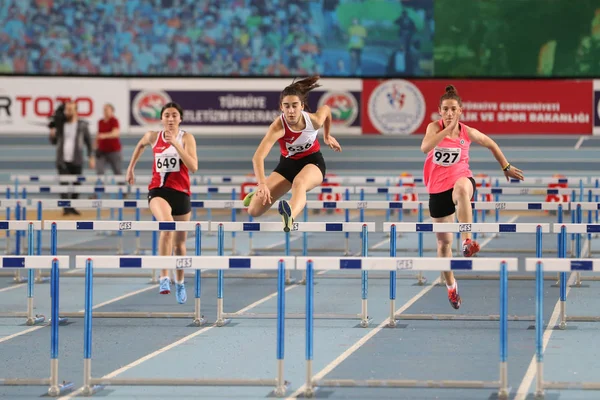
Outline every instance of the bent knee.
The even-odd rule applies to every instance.
[[[174,253],[177,255],[182,255],[186,254],[186,247],[185,242],[181,242],[183,243],[176,243],[174,246]]]

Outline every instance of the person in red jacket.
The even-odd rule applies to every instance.
[[[96,171],[98,175],[104,175],[107,162],[109,165],[114,175],[121,175],[122,171],[122,160],[120,134],[119,121],[114,115],[114,106],[108,103],[104,105],[104,118],[98,121],[98,133],[96,139]]]

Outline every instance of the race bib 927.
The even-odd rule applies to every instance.
[[[449,148],[435,147],[433,155],[433,162],[438,165],[445,167],[451,166],[459,162],[461,157],[461,148]]]

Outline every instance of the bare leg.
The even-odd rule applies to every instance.
[[[186,255],[187,251],[186,247],[187,231],[176,231],[174,237],[174,251],[175,255]],[[191,217],[191,212],[183,215],[174,216],[173,219],[176,221],[189,221]],[[184,270],[176,270],[176,283],[184,283]]]
[[[289,202],[291,210],[291,216],[293,220],[302,212],[306,204],[307,192],[320,185],[323,180],[323,175],[320,169],[315,165],[308,163],[294,179],[292,186],[292,196]]]
[[[172,210],[168,202],[164,198],[156,197],[150,201],[149,207],[153,215],[157,221],[172,221],[174,220],[171,214]],[[168,231],[161,231],[159,239],[159,255],[164,256],[172,256],[173,244],[174,232]],[[169,270],[163,269],[160,274],[160,278],[169,277]]]
[[[267,187],[269,188],[273,202],[277,200],[292,188],[292,184],[280,174],[276,172],[272,172],[266,180]],[[257,217],[262,215],[272,207],[272,204],[267,201],[266,204],[263,204],[263,199],[255,195],[254,195],[248,208],[248,213],[253,217]]]

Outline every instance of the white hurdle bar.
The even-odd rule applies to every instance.
[[[117,231],[128,230],[151,231],[166,231],[173,232],[178,231],[195,232],[195,256],[201,256],[201,233],[210,229],[208,222],[204,221],[61,221],[45,220],[43,226],[43,230],[50,230],[51,248],[51,254],[57,254],[58,235],[60,231]],[[195,271],[195,307],[193,313],[183,312],[106,312],[94,311],[94,317],[107,318],[191,318],[196,326],[202,326],[206,322],[201,313],[201,282],[200,271]],[[85,312],[65,312],[60,314],[65,317],[83,317]],[[165,269],[158,263],[158,270]],[[70,271],[68,275],[77,276]],[[120,276],[117,274],[113,274],[109,277]],[[179,255],[179,257],[189,257],[186,255]],[[161,257],[156,254],[150,257]],[[96,273],[97,277],[103,275]]]
[[[239,257],[205,256],[113,256],[80,255],[76,257],[76,268],[85,268],[86,275],[85,288],[84,356],[84,381],[83,392],[87,397],[108,385],[119,386],[274,386],[273,393],[278,397],[284,396],[287,390],[287,383],[284,379],[284,345],[285,303],[284,272],[287,267],[294,268],[296,260],[292,257]],[[91,332],[92,332],[93,276],[93,268],[134,268],[155,269],[159,268],[175,270],[180,269],[194,269],[198,275],[201,269],[216,269],[220,271],[224,269],[262,269],[278,271],[277,288],[278,297],[277,308],[277,339],[276,343],[277,359],[277,377],[273,379],[214,379],[192,378],[169,379],[165,378],[92,378],[91,373],[92,347]]]
[[[0,265],[4,268],[26,269],[32,272],[35,269],[47,269],[51,270],[51,319],[50,324],[51,328],[50,371],[50,377],[41,379],[21,378],[0,378],[0,385],[15,386],[49,386],[48,393],[53,398],[73,389],[73,383],[67,382],[59,383],[58,373],[59,325],[59,269],[69,268],[69,256],[0,256]],[[34,276],[30,273],[30,277]]]
[[[428,232],[454,233],[471,232],[497,233],[501,232],[512,233],[527,233],[536,235],[536,255],[541,257],[542,243],[542,233],[550,233],[550,224],[520,223],[472,223],[468,224],[460,223],[383,223],[384,231],[390,230],[390,257],[396,258],[396,232],[409,232],[422,234]],[[396,317],[402,320],[443,320],[494,321],[499,319],[499,315],[468,315],[446,314],[408,314],[402,313]],[[390,276],[390,296],[391,310],[395,309],[396,286],[395,271],[391,271]],[[518,321],[533,321],[535,316],[524,316],[510,315],[507,319]],[[423,258],[422,243],[422,237],[419,241],[419,248],[418,257]],[[432,283],[444,284],[445,280],[442,273],[440,278]],[[458,275],[456,280],[464,279],[462,275]],[[465,268],[466,271],[473,271],[473,268]],[[414,268],[404,268],[404,270],[414,270]],[[477,279],[477,275],[474,276],[469,279]],[[502,275],[497,277],[502,280]],[[469,260],[467,257],[462,260]],[[482,271],[480,268],[475,271]]]
[[[304,396],[313,397],[316,387],[361,387],[414,388],[483,388],[498,389],[498,397],[504,398],[508,397],[507,351],[508,321],[507,315],[508,301],[508,281],[507,276],[509,271],[516,271],[518,267],[518,258],[486,258],[475,259],[453,258],[428,258],[360,257],[296,257],[296,269],[306,268],[307,273],[306,296],[306,354],[307,372]],[[345,379],[314,379],[312,371],[314,331],[313,326],[314,291],[313,281],[314,271],[319,270],[344,269],[367,271],[380,270],[393,272],[409,268],[414,269],[441,271],[460,270],[471,270],[498,271],[502,277],[500,281],[500,351],[499,380],[493,381],[469,381],[435,380],[424,381],[412,380],[367,380]],[[392,310],[389,322],[394,321],[394,311]]]
[[[41,221],[29,221],[25,215],[22,221],[20,211],[23,204],[24,206],[24,200],[6,200],[2,199],[1,201],[3,206],[7,208],[6,220],[0,221],[0,231],[4,231],[6,238],[6,255],[10,255],[10,232],[15,231],[16,240],[15,243],[15,255],[21,255],[21,240],[22,232],[27,231],[31,228],[38,231],[41,227]],[[0,272],[0,276],[13,276],[13,283],[22,283],[26,281],[21,275],[19,270],[15,270],[14,272],[6,274]],[[16,207],[18,219],[16,220],[10,220],[10,207]],[[33,255],[33,247],[28,250],[29,255]],[[28,239],[27,243],[30,244],[30,239],[28,235]]]
[[[543,302],[544,294],[543,279],[544,271],[560,272],[560,273],[585,271],[592,272],[600,272],[600,260],[593,259],[537,258],[526,258],[526,270],[530,272],[535,272],[536,280],[536,337],[535,341],[536,349],[536,390],[535,394],[536,398],[544,398],[544,389],[559,390],[600,390],[600,382],[576,382],[544,381],[543,376],[543,357],[544,353],[543,344]],[[558,328],[564,329],[566,324],[564,318],[564,307],[561,303],[561,321]],[[589,321],[599,321],[599,318],[591,317]]]
[[[365,258],[368,254],[368,232],[375,232],[375,223],[345,222],[336,223],[322,222],[294,222],[290,233],[285,231],[285,256],[291,256],[290,239],[291,232],[317,232],[323,233],[332,232],[360,232],[362,236],[361,253]],[[213,221],[210,225],[212,231],[217,231],[218,243],[218,255],[224,255],[224,232],[282,232],[282,223],[278,222],[219,222]],[[224,280],[223,271],[217,271],[217,326],[222,326],[230,322],[232,318],[273,318],[274,314],[260,313],[224,313]],[[320,314],[315,317],[319,318],[332,319],[354,319],[359,318],[361,327],[368,327],[370,322],[367,312],[368,286],[368,273],[364,270],[361,275],[361,314]],[[305,314],[288,314],[288,318],[306,318]],[[286,283],[292,283],[291,279],[286,276]],[[307,248],[303,252],[306,256]],[[301,282],[305,284],[305,279]]]

